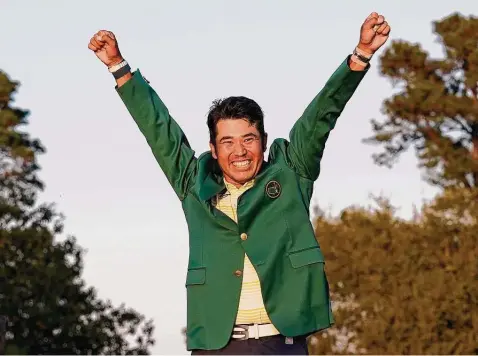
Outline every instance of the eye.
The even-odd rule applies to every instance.
[[[249,137],[245,139],[244,142],[246,143],[250,143],[255,140],[254,139],[253,137]]]

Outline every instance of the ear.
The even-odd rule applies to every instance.
[[[268,137],[267,133],[264,133],[264,136],[262,142],[263,147],[263,151],[264,153],[267,149],[267,141]]]
[[[216,151],[215,145],[210,142],[209,145],[213,158],[217,160],[218,159]]]

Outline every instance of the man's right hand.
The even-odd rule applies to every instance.
[[[118,47],[118,44],[114,35],[111,31],[101,30],[96,33],[91,39],[88,45],[88,48],[93,51],[96,55],[108,68],[119,63],[123,61],[123,58]]]

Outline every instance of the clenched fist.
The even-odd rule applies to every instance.
[[[88,48],[93,51],[96,55],[106,66],[110,67],[119,63],[123,61],[123,58],[118,47],[118,44],[115,37],[113,33],[109,31],[101,30],[94,35],[91,39],[88,45]]]
[[[357,47],[361,50],[369,54],[373,54],[388,40],[390,31],[390,27],[383,16],[373,12],[367,18],[361,27],[360,35],[360,39],[359,43]]]

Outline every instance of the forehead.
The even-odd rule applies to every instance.
[[[238,137],[246,135],[251,133],[259,136],[260,135],[255,125],[250,124],[246,119],[223,119],[218,121],[216,126],[217,130],[217,138],[226,137],[224,136]]]

